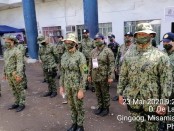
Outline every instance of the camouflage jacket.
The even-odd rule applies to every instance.
[[[56,43],[55,47],[56,46],[57,53],[59,54],[63,54],[65,51],[65,45],[63,41],[58,42],[60,43]]]
[[[67,88],[74,88],[78,89],[82,88],[85,89],[85,84],[87,79],[87,75],[88,69],[86,63],[86,59],[84,55],[80,52],[77,49],[76,51],[72,53],[66,52],[62,55],[61,64],[61,72],[62,72],[60,80],[60,86]]]
[[[120,68],[122,63],[122,61],[124,57],[125,54],[129,48],[129,46],[127,46],[124,44],[123,44],[119,47],[118,51],[115,62],[115,66],[118,68]]]
[[[26,50],[23,44],[17,44],[17,48],[19,48],[22,52],[25,57],[25,54]]]
[[[89,63],[89,76],[93,77],[92,78],[92,81],[106,81],[110,78],[113,78],[114,76],[114,67],[115,69],[114,60],[114,55],[112,51],[105,45],[100,49],[99,50],[96,46],[96,48],[92,50]],[[98,64],[98,68],[94,68],[93,70],[93,64],[92,60],[97,58]]]
[[[80,51],[84,54],[87,59],[89,59],[91,51],[95,48],[93,41],[91,38],[87,38],[89,39],[82,39],[81,43],[79,45],[79,51]]]
[[[4,75],[7,76],[11,76],[13,72],[15,72],[17,76],[23,77],[24,73],[24,57],[22,51],[17,48],[18,47],[14,47],[12,48],[7,48],[4,53]]]
[[[172,77],[169,58],[166,54],[160,51],[156,48],[152,47],[152,45],[149,45],[146,49],[140,50],[137,46],[133,46],[126,52],[124,60],[121,69],[118,87],[117,88],[117,93],[121,95],[125,96],[129,99],[135,99],[138,97],[145,100],[150,99],[160,99],[158,98],[164,99],[169,97],[171,93],[172,88],[171,85]]]
[[[42,44],[39,48],[39,55],[42,62],[43,66],[44,69],[48,69],[57,68],[56,60],[57,56],[57,53],[55,49],[54,50],[54,45],[52,44],[48,44],[43,46]]]

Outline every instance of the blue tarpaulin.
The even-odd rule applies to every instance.
[[[5,33],[11,33],[24,32],[24,29],[19,29],[12,27],[4,25],[0,25],[0,35],[3,35]]]

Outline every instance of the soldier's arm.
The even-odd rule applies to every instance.
[[[64,87],[64,80],[65,78],[64,78],[65,71],[64,68],[62,67],[62,65],[60,65],[60,68],[62,68],[60,69],[61,70],[61,76],[60,76],[59,87]],[[62,60],[61,60],[62,61]],[[62,62],[61,63],[62,63]]]
[[[78,45],[78,49],[81,53],[82,51],[82,42],[79,42]]]
[[[119,80],[117,88],[117,93],[122,96],[123,94],[123,90],[124,92],[126,85],[127,87],[128,81],[128,67],[127,62],[128,61],[124,60],[122,65],[121,68],[120,75],[119,76]]]
[[[56,63],[60,63],[60,61],[58,61],[59,55],[61,54],[58,53],[57,46],[56,45],[52,45],[52,51],[54,58],[56,62]]]
[[[114,75],[115,64],[115,60],[113,52],[110,50],[108,50],[108,56],[107,54],[108,60],[108,79],[113,79]]]
[[[159,77],[160,75],[159,80],[160,78],[159,82],[160,86],[159,88],[161,88],[161,99],[166,99],[167,97],[167,100],[170,96],[172,92],[173,85],[172,76],[172,70],[169,60],[168,56],[164,57],[161,59],[158,69],[159,71]]]
[[[17,66],[16,71],[16,75],[22,78],[23,78],[24,72],[24,57],[22,51],[18,49],[16,52],[16,54],[17,64],[16,62]]]
[[[82,79],[81,83],[81,87],[84,91],[85,89],[86,81],[87,79],[88,69],[85,56],[82,54],[81,55],[79,61],[79,66],[81,74]]]
[[[115,61],[115,65],[116,69],[119,68],[119,62],[121,54],[120,49],[121,47],[118,48],[118,53],[117,53]]]
[[[93,49],[90,53],[89,63],[88,70],[88,76],[90,76],[91,78],[92,74],[92,55]]]

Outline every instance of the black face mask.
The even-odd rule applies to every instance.
[[[169,44],[167,44],[163,46],[168,52],[173,46]]]
[[[114,40],[112,39],[110,39],[110,42],[114,42]]]
[[[46,43],[44,42],[42,43],[40,44],[42,45],[46,45]]]

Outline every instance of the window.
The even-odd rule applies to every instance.
[[[99,23],[99,32],[101,33],[105,36],[107,36],[109,32],[112,32],[112,23],[110,22],[108,23]],[[80,42],[82,39],[82,30],[86,27],[83,25],[77,25],[77,29],[78,39]]]
[[[144,20],[140,21],[130,21],[124,22],[124,35],[126,32],[130,32],[135,33],[136,29],[136,25],[140,23],[150,23],[152,25],[153,29],[153,31],[157,32],[156,33],[156,35],[155,39],[158,45],[159,43],[160,45],[160,32],[161,24],[161,20]]]
[[[50,38],[49,41],[51,43],[56,43],[54,35],[55,36],[60,36],[61,34],[61,26],[53,26],[51,27],[42,27],[43,35],[49,37]]]

